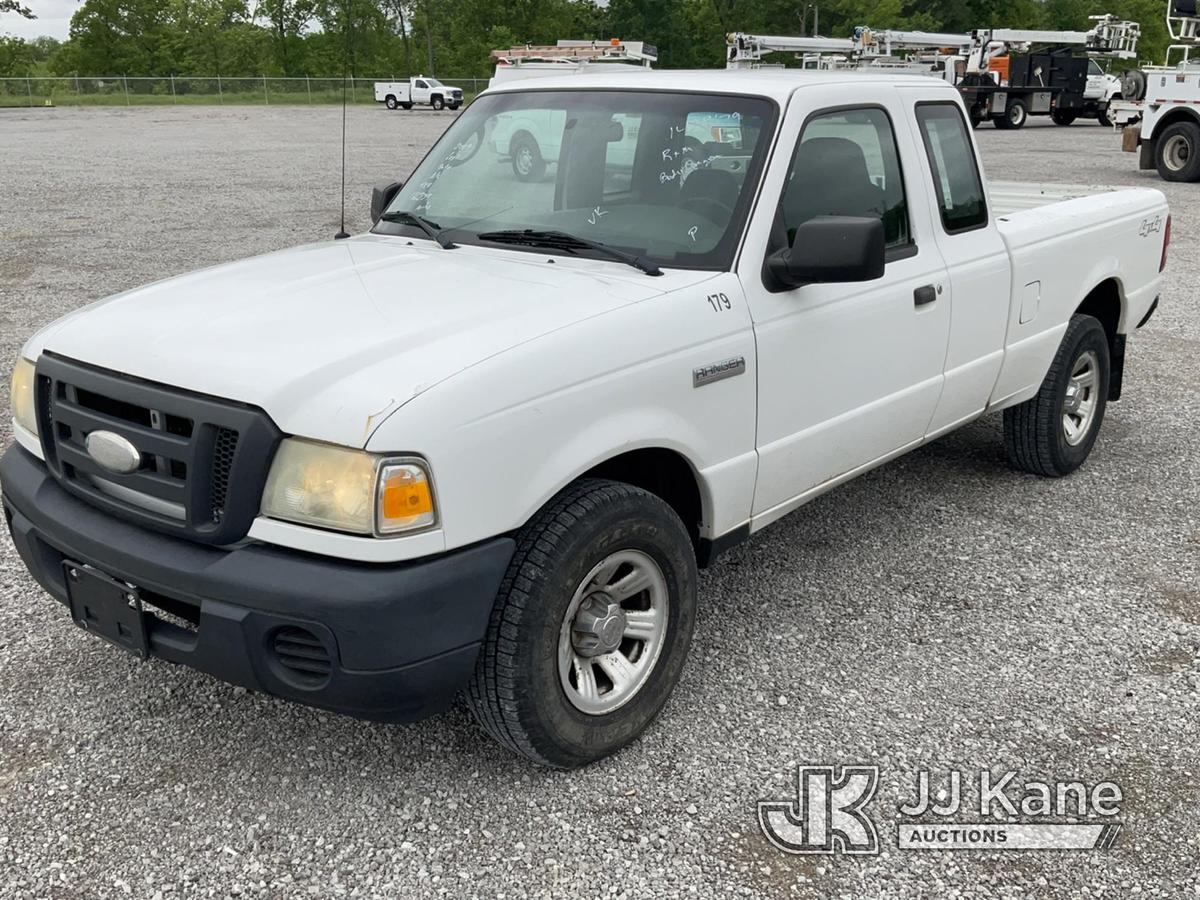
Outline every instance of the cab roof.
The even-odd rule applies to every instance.
[[[779,68],[744,70],[652,70],[630,66],[597,66],[569,75],[554,75],[504,82],[489,89],[487,93],[563,89],[624,89],[669,90],[693,93],[732,93],[770,97],[783,104],[796,89],[808,86],[846,84],[908,85],[934,90],[954,91],[947,82],[932,76],[864,72],[860,70],[843,70],[821,71]]]

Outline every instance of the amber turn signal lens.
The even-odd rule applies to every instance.
[[[378,532],[383,533],[392,533],[428,527],[435,522],[434,498],[428,475],[422,467],[414,463],[387,464],[380,474],[380,490]]]

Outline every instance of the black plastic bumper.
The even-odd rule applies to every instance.
[[[3,505],[16,549],[36,580],[59,602],[68,603],[63,561],[81,563],[140,588],[146,603],[168,615],[146,615],[150,655],[198,669],[226,681],[310,705],[364,718],[392,722],[411,721],[444,709],[471,675],[501,579],[515,550],[513,540],[504,537],[438,557],[400,565],[375,565],[346,562],[255,543],[224,550],[144,530],[102,513],[62,490],[39,460],[15,445],[0,460]],[[292,670],[277,651],[276,639],[285,628],[299,628],[315,639],[328,658],[329,674],[321,679]]]

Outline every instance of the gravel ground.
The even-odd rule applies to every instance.
[[[822,498],[732,553],[701,579],[701,616],[689,668],[662,720],[633,748],[582,772],[539,771],[489,745],[462,709],[405,729],[365,724],[247,693],[166,663],[141,664],[80,632],[29,578],[6,537],[0,539],[0,894],[7,896],[791,896],[1200,896],[1197,717],[1200,640],[1200,308],[1197,185],[1165,185],[1175,207],[1175,247],[1165,306],[1131,345],[1125,400],[1111,408],[1093,460],[1075,477],[1051,483],[1006,468],[997,417],[988,418]],[[190,269],[331,236],[337,227],[337,109],[152,108],[0,112],[0,360],[10,360],[33,329],[92,299]],[[1024,778],[1114,779],[1125,790],[1122,834],[1110,853],[912,852],[895,849],[896,804],[910,795],[918,769],[1018,770]],[[885,847],[876,858],[793,858],[774,851],[756,828],[755,801],[788,797],[797,762],[880,765],[880,791],[872,807]],[[1163,186],[1096,125],[1056,128],[1037,121],[1022,132],[979,131],[991,178]],[[370,184],[409,171],[450,115],[350,110],[349,229],[364,229]],[[11,440],[4,408],[0,440]]]

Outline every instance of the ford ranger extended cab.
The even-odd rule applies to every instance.
[[[177,662],[271,695],[365,718],[401,723],[441,710],[460,693],[490,736],[541,764],[567,768],[601,758],[631,741],[658,715],[682,672],[697,614],[697,567],[835,486],[992,411],[1002,411],[1007,451],[1017,469],[1050,477],[1071,474],[1092,452],[1107,404],[1120,396],[1126,341],[1157,305],[1170,231],[1165,197],[1155,189],[1086,192],[986,185],[963,104],[952,87],[933,78],[765,70],[748,72],[653,72],[511,82],[483,94],[462,113],[407,180],[375,189],[371,232],[179,276],[90,305],[42,329],[25,344],[11,382],[16,445],[0,461],[3,505],[16,548],[37,581],[88,631],[142,657]],[[519,180],[491,137],[532,110],[554,110],[556,158],[538,182]]]

